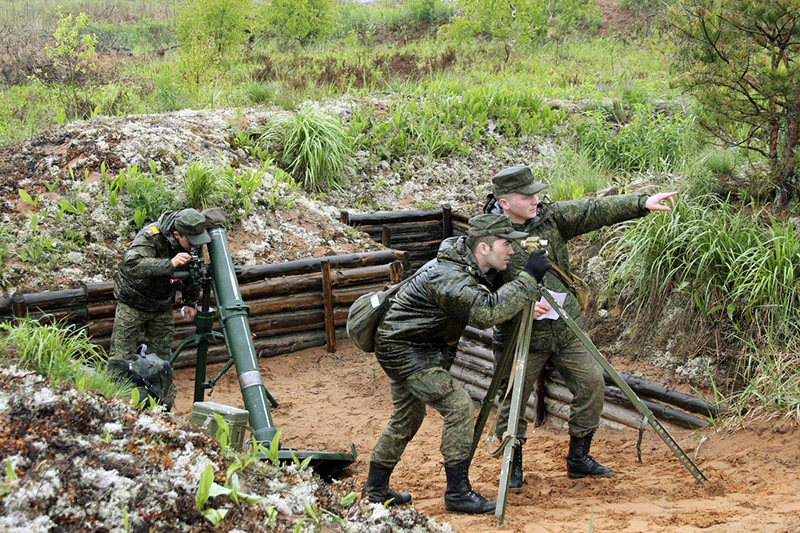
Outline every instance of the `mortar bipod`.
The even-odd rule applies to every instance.
[[[194,402],[202,401],[204,388],[212,388],[205,380],[207,360],[207,347],[210,340],[224,340],[229,355],[236,370],[245,407],[249,413],[249,423],[253,441],[269,448],[277,432],[272,420],[267,401],[278,405],[264,386],[248,321],[249,307],[243,302],[223,227],[207,229],[212,241],[208,244],[209,270],[203,263],[190,267],[190,272],[196,282],[202,283],[203,291],[202,305],[195,318],[196,333],[191,337],[198,345]],[[310,464],[321,477],[329,479],[354,462],[357,456],[355,446],[351,443],[350,453],[340,453],[305,450],[281,449],[278,453],[279,460],[286,461],[310,459]],[[214,292],[222,334],[211,331],[215,312],[210,307],[209,285]],[[169,361],[172,365],[180,350],[190,343],[188,338],[177,349]]]

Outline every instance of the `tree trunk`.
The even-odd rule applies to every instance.
[[[778,215],[786,209],[793,198],[797,195],[798,189],[796,166],[796,156],[798,144],[800,137],[800,90],[796,90],[793,94],[790,105],[786,105],[786,137],[785,146],[781,157],[779,174],[777,178],[775,200],[773,208],[773,214]]]

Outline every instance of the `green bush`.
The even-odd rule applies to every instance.
[[[268,34],[276,37],[283,44],[297,43],[306,44],[316,39],[324,37],[332,33],[335,19],[334,4],[333,0],[272,0],[261,9],[260,16],[260,23],[262,30]]]
[[[132,221],[137,228],[141,228],[144,224],[155,221],[163,212],[178,208],[181,204],[173,191],[163,186],[163,176],[157,175],[151,167],[151,174],[143,174],[135,164],[122,173],[127,196],[123,197],[123,203],[135,213]]]
[[[577,149],[584,153],[595,163],[607,169],[629,174],[650,172],[655,173],[667,173],[680,171],[695,151],[695,141],[691,134],[693,130],[693,117],[685,115],[668,115],[657,111],[648,105],[635,105],[629,119],[625,109],[621,107],[612,107],[610,111],[602,110],[589,111],[576,125],[575,129]]]
[[[335,20],[334,29],[331,37],[341,39],[351,35],[361,37],[354,41],[363,40],[368,40],[369,34],[373,33],[379,26],[380,22],[377,10],[367,4],[357,3],[346,2],[342,3],[337,3],[334,8],[334,14]]]
[[[215,59],[223,58],[228,54],[237,54],[243,44],[247,42],[248,36],[247,31],[251,28],[247,17],[253,8],[250,0],[190,0],[178,14],[178,37],[182,46],[192,48],[200,47],[199,43],[210,43]]]
[[[445,21],[451,17],[455,12],[453,4],[439,0],[408,0],[405,4],[405,8],[409,11],[413,22],[418,23],[422,22],[431,23]]]

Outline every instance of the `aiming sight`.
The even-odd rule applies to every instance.
[[[544,248],[547,253],[547,248],[549,244],[549,240],[547,239],[536,237],[529,237],[522,239],[520,243],[523,250],[529,255],[534,252]]]

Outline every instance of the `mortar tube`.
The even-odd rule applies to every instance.
[[[207,245],[211,264],[213,289],[216,299],[219,319],[227,349],[234,362],[245,406],[249,413],[249,423],[254,432],[253,436],[256,442],[270,444],[277,433],[272,421],[268,405],[268,395],[262,379],[257,361],[257,357],[248,321],[249,308],[242,299],[224,230],[223,228],[210,228],[208,232],[212,241]]]

